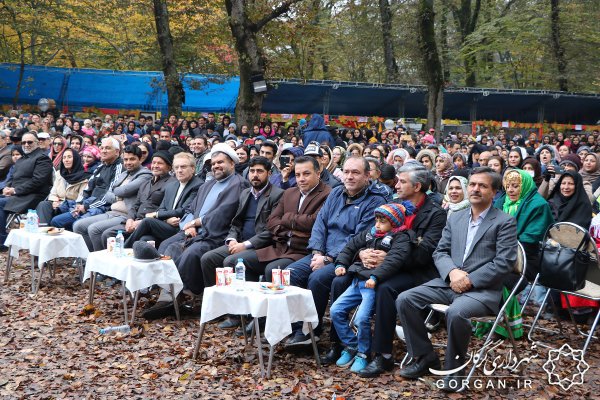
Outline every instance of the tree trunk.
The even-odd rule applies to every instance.
[[[564,48],[561,42],[559,19],[560,7],[559,0],[550,0],[551,6],[551,39],[553,52],[557,63],[558,79],[558,86],[561,91],[568,91],[568,85],[566,73],[567,63],[564,52],[565,52]]]
[[[461,49],[465,44],[467,37],[474,32],[476,28],[481,8],[481,0],[475,0],[475,6],[472,8],[472,0],[460,0],[460,8],[453,7],[452,10],[460,36]],[[476,70],[477,60],[475,55],[470,52],[463,56],[463,64],[465,72],[465,86],[470,87],[475,87],[477,83],[476,74]]]
[[[381,24],[384,55],[384,60],[386,71],[386,83],[393,83],[397,82],[398,78],[399,69],[394,56],[394,48],[392,38],[392,14],[388,0],[379,0],[379,8],[382,26]]]
[[[238,54],[240,74],[240,84],[235,114],[236,116],[236,123],[241,126],[245,124],[251,126],[259,122],[263,99],[263,94],[254,93],[252,78],[255,75],[264,75],[265,69],[265,62],[264,57],[258,44],[256,34],[251,28],[243,0],[225,0],[226,6],[229,17],[229,23],[235,42],[235,47]]]
[[[16,109],[18,108],[18,103],[20,95],[21,87],[23,82],[25,66],[25,54],[24,41],[22,33],[20,30],[16,30],[19,39],[20,53],[20,57],[19,74],[18,81],[16,86],[15,93],[13,100],[13,108]]]
[[[444,82],[450,82],[450,63],[449,54],[448,31],[448,16],[449,10],[447,2],[449,0],[441,0],[442,6],[440,24],[441,55],[443,68]]]
[[[246,9],[246,0],[224,0],[229,19],[229,24],[235,43],[236,51],[238,55],[240,74],[240,84],[235,114],[235,121],[240,126],[245,124],[251,126],[259,122],[264,93],[254,93],[252,78],[257,75],[265,76],[265,58],[257,39],[257,34],[267,23],[288,11],[291,5],[297,3],[302,0],[287,0],[275,8],[267,15],[254,22],[249,19]]]
[[[418,9],[418,41],[422,56],[424,71],[428,89],[428,101],[427,124],[428,128],[434,128],[438,137],[441,124],[443,105],[443,72],[436,42],[435,31],[435,15],[433,5],[433,0],[419,0]]]
[[[182,105],[184,101],[185,95],[182,83],[178,73],[174,55],[173,39],[170,31],[167,4],[167,0],[153,0],[154,10],[154,14],[157,32],[157,38],[161,53],[161,58],[168,99],[168,114],[181,115]]]

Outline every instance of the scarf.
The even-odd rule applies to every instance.
[[[523,167],[527,164],[532,166],[534,170],[534,174],[533,178],[534,182],[538,188],[540,186],[543,180],[541,164],[540,163],[536,158],[529,156],[523,160],[522,165]]]
[[[451,156],[447,153],[441,153],[435,158],[441,158],[443,162],[443,167],[445,168],[441,171],[437,171],[437,168],[436,170],[436,174],[438,178],[438,182],[440,182],[450,177],[454,171],[454,165],[452,161],[452,156]]]
[[[553,214],[555,220],[559,222],[571,222],[583,227],[581,228],[587,229],[592,218],[592,207],[583,185],[583,180],[579,173],[572,171],[565,171],[560,177],[549,197],[548,201],[551,207]],[[560,188],[562,181],[566,177],[571,177],[575,183],[575,190],[573,195],[566,197],[561,193]]]
[[[514,217],[517,213],[523,199],[533,190],[537,190],[532,177],[525,171],[519,169],[515,170],[512,170],[506,173],[504,179],[504,185],[505,189],[509,184],[516,182],[519,183],[521,189],[517,201],[512,201],[508,195],[506,195],[503,206],[503,211],[508,214]]]
[[[65,138],[61,137],[54,137],[56,138],[51,138],[52,140],[51,148],[50,153],[50,157],[52,160],[52,164],[53,162],[54,169],[59,169],[61,165],[62,156],[64,152],[67,148],[67,142]],[[62,146],[60,151],[56,152],[54,148],[53,142],[58,139],[62,142]]]
[[[69,170],[66,169],[62,161],[61,160],[60,167],[60,173],[63,178],[70,184],[75,184],[82,181],[86,179],[85,171],[79,153],[70,149],[69,149],[73,156],[73,164],[71,169]]]
[[[461,176],[451,176],[448,181],[444,198],[444,206],[448,211],[448,216],[452,213],[462,210],[470,206],[470,203],[468,198],[467,187],[468,182],[466,178]],[[454,180],[459,182],[461,186],[464,195],[463,200],[458,203],[451,203],[448,194],[448,190],[450,183]]]
[[[589,183],[591,184],[595,182],[600,176],[600,156],[599,156],[595,153],[590,153],[587,157],[592,154],[596,159],[596,169],[590,172],[587,172],[582,169],[580,170],[580,174],[582,178],[584,183]]]

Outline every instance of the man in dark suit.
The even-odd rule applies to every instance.
[[[414,361],[400,371],[400,375],[409,379],[416,379],[428,373],[429,368],[440,369],[440,363],[427,334],[424,321],[428,312],[428,305],[433,303],[449,305],[446,315],[448,337],[444,367],[448,371],[459,368],[464,364],[472,330],[470,318],[483,316],[498,312],[503,282],[510,272],[517,258],[516,219],[491,206],[494,196],[501,186],[501,177],[489,168],[481,167],[473,170],[469,179],[468,192],[471,207],[451,215],[443,231],[441,240],[432,256],[440,276],[420,286],[402,293],[395,302],[404,331],[408,352]],[[462,380],[458,378],[459,372],[451,373],[445,377],[441,389],[448,391],[457,391],[462,388]]]
[[[185,215],[180,222],[181,231],[164,241],[159,248],[159,252],[172,257],[179,271],[184,287],[197,296],[204,291],[204,284],[200,264],[202,255],[207,252],[220,246],[226,238],[238,207],[242,191],[248,187],[249,183],[239,175],[235,174],[235,164],[239,162],[239,158],[233,149],[227,144],[220,143],[213,146],[211,153],[211,162],[214,179],[202,185],[194,199],[186,209]],[[173,312],[172,302],[163,301],[166,294],[164,290],[156,305],[145,312],[144,317],[148,319],[160,318]]]
[[[21,213],[26,211],[31,208],[35,209],[38,203],[44,199],[49,193],[52,185],[53,172],[53,168],[51,160],[39,146],[39,142],[35,132],[30,132],[23,135],[22,141],[22,145],[24,156],[16,162],[14,172],[12,178],[2,192],[3,197],[0,198],[0,251],[6,251],[7,247],[3,244],[7,236],[5,227],[8,213]]]
[[[258,281],[259,276],[264,273],[264,269],[257,268],[256,264],[246,258],[252,253],[249,249],[259,249],[271,243],[271,233],[266,229],[267,219],[280,200],[284,191],[269,182],[271,171],[271,162],[264,157],[257,156],[251,159],[248,166],[249,172],[248,176],[251,186],[242,192],[238,209],[233,219],[230,230],[225,241],[225,245],[204,254],[201,259],[200,266],[202,270],[204,285],[206,287],[215,285],[216,268],[223,267],[225,261],[225,266],[234,266],[239,258],[244,260],[246,267],[246,279],[250,281]],[[232,328],[239,324],[239,315],[227,319],[219,324],[219,328]]]
[[[173,161],[173,169],[177,181],[169,184],[165,189],[165,193],[162,201],[157,211],[147,214],[125,242],[126,248],[131,248],[136,241],[141,240],[155,240],[157,248],[166,239],[176,234],[179,230],[179,223],[184,214],[185,209],[195,196],[202,182],[198,177],[194,176],[195,170],[195,161],[193,156],[188,153],[182,152],[175,155]]]

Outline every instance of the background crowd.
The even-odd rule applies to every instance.
[[[600,140],[598,132],[549,132],[540,138],[535,131],[527,134],[482,130],[475,135],[457,132],[412,131],[395,124],[394,129],[340,128],[327,126],[322,116],[315,114],[310,119],[284,124],[269,121],[251,126],[237,126],[226,114],[217,118],[212,112],[191,121],[171,115],[162,120],[132,116],[103,116],[80,121],[66,115],[30,115],[11,112],[0,121],[0,243],[6,238],[5,225],[10,215],[36,208],[41,222],[79,232],[92,252],[106,248],[106,239],[123,230],[129,247],[141,240],[155,240],[160,253],[173,255],[189,295],[201,295],[203,288],[214,284],[214,268],[234,263],[243,254],[250,276],[266,275],[270,279],[272,268],[292,266],[292,283],[312,290],[320,320],[329,302],[341,296],[352,280],[335,270],[343,250],[348,258],[348,240],[374,227],[377,213],[383,205],[408,200],[417,210],[416,214],[395,211],[390,230],[407,226],[418,237],[420,249],[413,251],[413,263],[423,266],[419,271],[405,271],[401,282],[381,287],[376,275],[364,276],[377,287],[374,351],[383,356],[390,355],[395,309],[384,309],[402,291],[432,278],[431,257],[448,217],[470,206],[467,189],[471,169],[487,166],[502,176],[502,186],[494,195],[493,206],[516,219],[517,238],[527,252],[529,281],[537,274],[540,241],[550,223],[568,221],[589,229],[600,202]],[[374,366],[365,361],[352,368],[370,377],[389,368],[384,359],[373,359]],[[155,318],[170,312],[166,292],[145,316]],[[306,343],[307,337],[295,326],[289,345]],[[379,257],[362,253],[360,259],[367,264]],[[596,304],[579,304],[581,313]],[[237,326],[236,320],[225,321],[225,327]],[[340,342],[332,328],[332,343]],[[339,346],[329,357],[339,358]],[[403,181],[402,172],[409,174],[409,182]],[[361,353],[371,349],[369,342]]]

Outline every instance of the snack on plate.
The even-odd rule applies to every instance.
[[[60,228],[52,227],[48,229],[46,233],[49,235],[56,235],[61,234],[64,230],[64,228]]]

